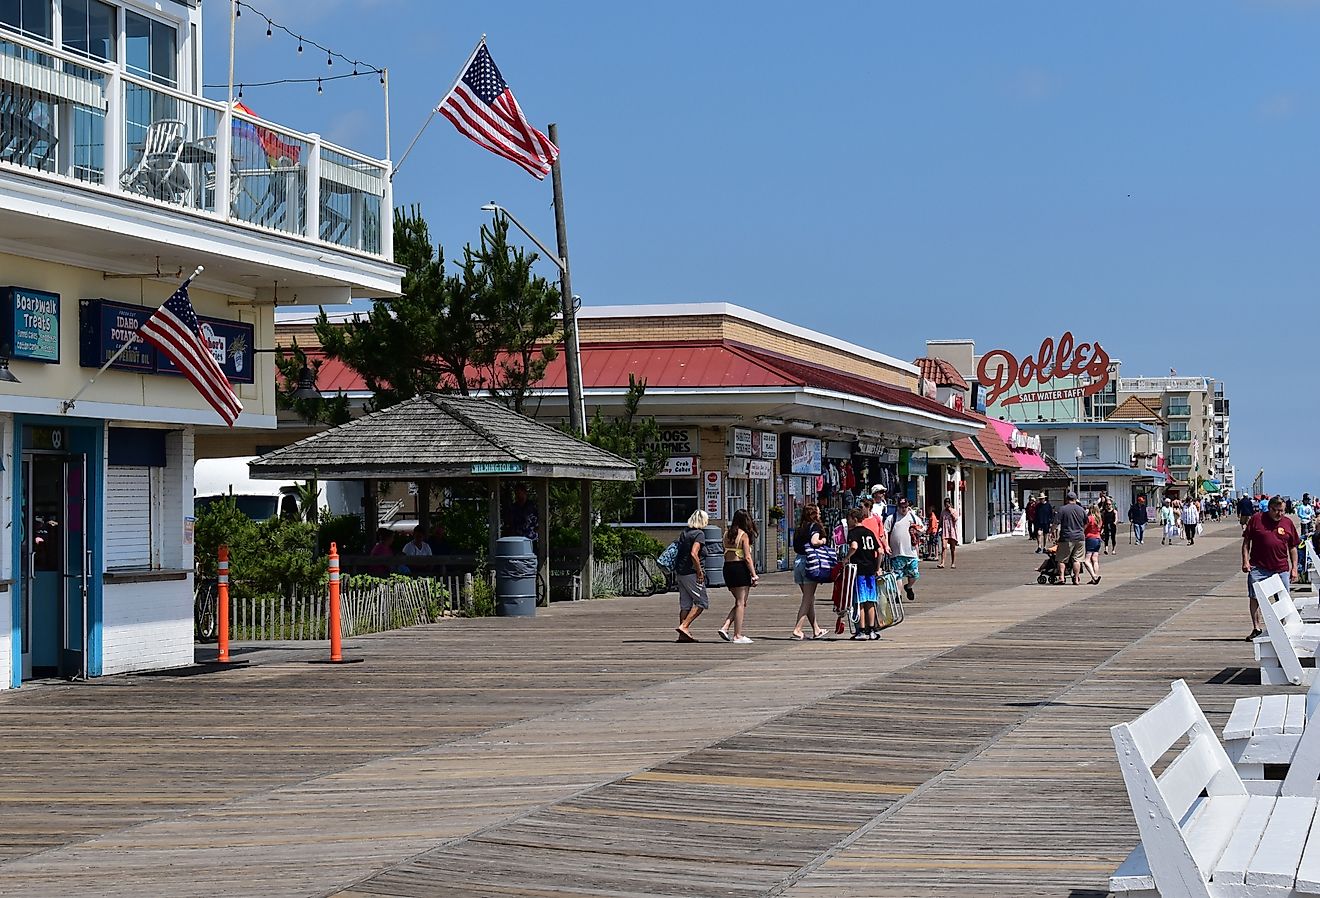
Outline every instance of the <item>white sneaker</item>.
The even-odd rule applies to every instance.
[[[731,641],[735,644],[751,644],[754,642],[749,637],[743,636],[738,636]]]

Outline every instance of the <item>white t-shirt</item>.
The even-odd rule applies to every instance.
[[[897,557],[917,557],[917,552],[911,537],[911,525],[920,526],[921,522],[920,517],[910,508],[906,515],[896,515],[886,520],[886,526],[890,547],[890,554]]]
[[[1183,506],[1181,513],[1181,518],[1183,524],[1190,525],[1198,523],[1199,519],[1197,508],[1194,504],[1188,503]]]
[[[403,547],[403,554],[409,556],[432,556],[431,547],[424,541],[420,546],[411,540]]]

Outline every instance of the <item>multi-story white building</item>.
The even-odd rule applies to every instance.
[[[1228,401],[1224,394],[1223,385],[1211,377],[1170,375],[1166,377],[1124,377],[1119,380],[1118,393],[1120,401],[1133,396],[1156,403],[1168,425],[1166,440],[1166,460],[1171,478],[1170,487],[1195,493],[1203,489],[1233,491],[1231,470],[1230,433],[1228,421]]]
[[[354,296],[397,296],[402,272],[392,263],[389,164],[201,97],[202,21],[198,0],[25,0],[0,4],[0,319],[0,511],[6,537],[0,544],[0,687],[41,676],[89,676],[192,662],[192,459],[196,434],[222,425],[219,417],[172,365],[144,343],[135,345],[70,407],[68,402],[196,265],[206,268],[190,292],[209,342],[245,407],[238,427],[274,428],[276,380],[271,357],[276,303],[345,302]]]

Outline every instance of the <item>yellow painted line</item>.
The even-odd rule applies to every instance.
[[[609,808],[587,807],[561,807],[554,808],[554,812],[686,822],[749,826],[782,829],[795,829],[851,833],[856,827],[845,825],[814,824],[765,819],[675,814],[619,810]]]
[[[644,772],[627,778],[624,782],[645,782],[682,783],[721,786],[837,792],[903,796],[911,793],[915,787],[876,783],[808,780],[794,780],[771,778],[656,772]]]

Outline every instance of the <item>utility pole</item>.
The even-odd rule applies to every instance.
[[[575,435],[585,439],[587,432],[576,316],[576,305],[572,291],[561,173],[562,152],[552,164],[552,182],[558,253],[560,261],[566,381],[570,425]],[[584,479],[581,483],[580,547],[579,554],[581,562],[579,580],[582,597],[589,599],[593,596],[594,582],[593,547],[594,513],[592,506],[592,483]],[[548,138],[556,147],[560,146],[556,122],[548,125]]]
[[[558,252],[561,263],[561,290],[566,370],[566,383],[568,396],[570,425],[577,435],[586,436],[586,423],[575,302],[572,291],[561,173],[561,154],[552,165],[552,181]],[[557,124],[551,123],[548,127],[550,142],[559,147]]]

